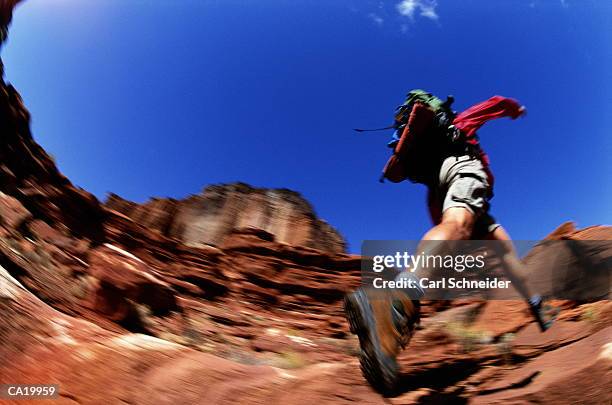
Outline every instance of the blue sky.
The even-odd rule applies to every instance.
[[[78,185],[102,198],[110,191],[139,202],[151,196],[185,197],[212,183],[241,181],[264,187],[284,187],[299,191],[315,206],[317,213],[345,234],[354,252],[364,239],[419,239],[429,226],[423,186],[376,182],[389,153],[385,146],[390,133],[356,134],[350,128],[386,125],[408,89],[425,88],[439,95],[454,94],[459,111],[496,93],[516,98],[528,107],[528,117],[514,121],[503,119],[488,124],[479,132],[497,180],[491,211],[516,239],[539,239],[565,220],[575,220],[582,226],[612,222],[611,159],[611,108],[612,2],[581,0],[470,0],[336,1],[279,0],[253,1],[239,0],[28,0],[17,9],[8,45],[3,50],[7,79],[18,88],[32,114],[33,135],[55,158],[61,170]]]

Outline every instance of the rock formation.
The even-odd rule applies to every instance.
[[[1,191],[17,199],[36,217],[78,236],[84,236],[94,241],[102,241],[102,219],[103,211],[96,198],[89,193],[72,185],[70,181],[60,173],[52,159],[33,139],[30,130],[30,114],[23,104],[21,97],[12,85],[6,84],[3,77],[0,89],[0,131],[2,138],[0,145],[0,177]],[[3,42],[6,32],[6,24],[11,21],[12,7],[19,1],[13,0],[3,0],[0,4],[0,31],[0,38]]]
[[[106,207],[122,213],[135,221],[168,237],[175,238],[189,246],[208,245],[216,246],[222,243],[227,236],[237,229],[254,228],[263,230],[273,235],[276,241],[291,245],[302,246],[335,253],[342,253],[346,251],[346,244],[342,236],[327,223],[317,217],[311,205],[296,192],[285,189],[267,189],[255,188],[242,183],[208,186],[201,194],[192,196],[184,200],[164,199],[153,199],[142,205],[124,200],[112,193],[105,204]]]
[[[257,190],[242,185],[220,186],[184,201],[154,200],[142,206],[112,196],[104,207],[90,194],[71,185],[29,133],[28,114],[14,88],[0,82],[0,354],[0,383],[59,384],[58,404],[131,403],[135,404],[242,403],[507,403],[539,402],[600,404],[612,402],[612,302],[605,300],[593,302],[556,301],[561,311],[558,321],[548,333],[540,334],[521,301],[464,301],[423,303],[423,323],[399,361],[403,374],[396,393],[387,399],[371,389],[361,375],[356,357],[359,344],[349,333],[340,308],[343,294],[360,284],[360,257],[344,254],[342,238],[317,219],[306,202],[290,192]],[[595,227],[579,230],[566,223],[550,235],[550,239],[612,240],[611,227]],[[286,232],[288,222],[303,217],[299,233]],[[529,260],[537,261],[550,252],[542,248],[532,251]],[[188,217],[199,225],[190,229]],[[232,218],[237,209],[245,214]],[[278,213],[266,213],[272,205]]]

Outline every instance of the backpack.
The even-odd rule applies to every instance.
[[[387,146],[393,149],[393,153],[385,165],[381,178],[381,182],[386,179],[396,183],[407,179],[416,183],[428,183],[436,173],[436,166],[439,162],[439,158],[447,143],[452,142],[459,134],[452,125],[455,114],[450,107],[454,100],[452,96],[448,96],[446,102],[423,90],[416,89],[408,92],[405,102],[396,108],[393,139]]]

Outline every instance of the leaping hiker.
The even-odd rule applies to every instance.
[[[489,240],[500,241],[501,251],[497,252],[506,276],[526,301],[541,331],[547,331],[553,319],[546,321],[541,297],[531,294],[522,279],[518,276],[522,264],[515,251],[508,233],[489,213],[489,201],[493,195],[493,176],[489,166],[489,159],[482,149],[476,132],[486,121],[504,117],[517,118],[526,114],[526,108],[513,99],[497,95],[458,114],[450,109],[453,99],[451,95],[444,101],[422,90],[413,90],[408,93],[406,101],[396,111],[393,140],[388,144],[394,152],[383,170],[382,178],[398,183],[407,179],[427,186],[429,211],[434,225],[423,237],[420,246],[424,246],[426,241]],[[396,383],[398,375],[397,357],[412,335],[419,319],[419,300],[423,295],[422,289],[376,289],[372,287],[363,287],[345,296],[345,312],[352,332],[358,335],[361,347],[360,360],[365,377],[375,387],[384,390],[392,390]],[[414,278],[414,274],[404,271],[397,278]]]

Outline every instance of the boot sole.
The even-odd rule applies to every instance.
[[[361,350],[359,358],[361,369],[366,379],[373,387],[382,392],[390,392],[395,388],[398,375],[398,366],[396,360],[384,354],[381,348],[377,334],[375,332],[376,325],[374,315],[365,293],[361,290],[357,290],[356,292],[346,295],[344,301],[345,316],[349,324],[351,333],[357,335],[359,339]]]

